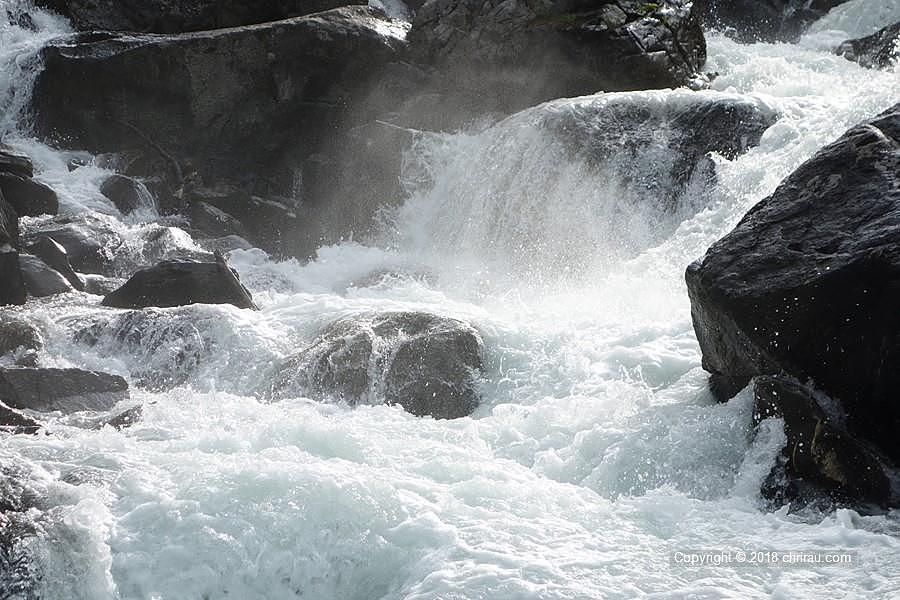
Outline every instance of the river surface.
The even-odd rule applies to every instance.
[[[51,419],[49,436],[0,436],[0,462],[27,468],[33,533],[20,542],[37,567],[41,597],[49,599],[372,599],[826,598],[900,598],[900,512],[865,516],[852,511],[768,510],[758,490],[785,442],[781,422],[768,420],[755,432],[747,390],[726,404],[716,404],[707,390],[683,276],[684,270],[799,164],[852,126],[900,100],[900,72],[866,70],[828,51],[836,41],[865,35],[900,19],[900,1],[852,0],[821,21],[797,44],[739,44],[710,31],[707,71],[718,73],[709,91],[672,90],[623,94],[678,104],[697,94],[738,94],[780,115],[756,147],[732,161],[716,156],[717,186],[688,192],[673,212],[645,204],[638,171],[660,159],[652,149],[622,177],[621,166],[569,163],[533,125],[535,116],[577,104],[613,101],[622,94],[554,101],[478,131],[422,137],[405,160],[403,206],[385,214],[383,231],[372,239],[323,247],[309,264],[274,260],[259,250],[236,250],[228,257],[262,309],[256,313],[222,305],[154,310],[160,342],[136,347],[109,338],[92,347],[73,341],[75,331],[118,315],[90,294],[75,292],[7,310],[37,322],[45,337],[42,363],[120,373],[132,383],[132,402],[144,404],[144,419],[126,430],[83,430],[70,417]],[[396,407],[319,404],[302,398],[265,405],[254,396],[276,362],[301,348],[334,319],[363,310],[432,311],[472,322],[486,342],[481,405],[472,417],[450,421],[415,418]],[[88,155],[56,151],[31,138],[23,114],[43,43],[67,32],[66,22],[33,10],[38,32],[0,23],[0,122],[7,142],[33,157],[37,178],[58,190],[62,213],[103,220],[127,241],[118,251],[139,258],[198,248],[176,222],[158,218],[151,207],[126,219],[98,191],[110,171]],[[682,565],[675,552],[852,551],[853,565]],[[180,377],[181,385],[160,393],[140,386],[162,371]],[[70,172],[66,163],[76,155],[91,164]]]

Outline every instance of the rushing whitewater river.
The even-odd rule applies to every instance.
[[[829,52],[835,41],[866,35],[900,19],[900,1],[853,0],[826,17],[799,44],[740,44],[710,32],[707,71],[718,73],[710,91],[634,92],[678,104],[697,94],[739,95],[780,116],[757,146],[733,161],[717,158],[718,185],[683,197],[674,213],[641,204],[637,177],[623,178],[618,170],[567,162],[533,126],[533,116],[578,102],[603,103],[621,94],[559,101],[523,112],[482,131],[422,138],[406,158],[404,206],[386,215],[382,234],[371,240],[321,248],[313,262],[275,261],[259,250],[236,250],[228,257],[262,309],[257,313],[220,305],[153,310],[162,342],[133,347],[109,338],[92,347],[73,341],[73,332],[119,314],[99,306],[99,297],[77,292],[6,310],[32,319],[44,332],[43,365],[94,369],[123,375],[132,382],[132,400],[145,406],[142,420],[126,430],[87,430],[64,418],[50,421],[51,436],[0,436],[0,462],[26,471],[22,482],[35,500],[30,533],[19,542],[39,574],[39,597],[50,599],[383,599],[816,598],[900,598],[900,511],[866,517],[844,508],[833,512],[768,510],[758,491],[786,440],[779,421],[751,425],[752,397],[745,391],[727,404],[716,404],[707,391],[683,277],[684,270],[799,164],[850,127],[900,100],[900,71],[870,71]],[[254,395],[275,362],[305,346],[328,323],[351,312],[400,309],[433,312],[470,321],[485,339],[482,405],[472,417],[447,422],[417,418],[391,406],[334,406],[300,398],[264,405]],[[126,220],[98,191],[109,171],[98,161],[70,172],[66,163],[78,153],[58,152],[29,137],[23,116],[41,45],[68,30],[61,20],[33,10],[38,33],[0,22],[0,105],[5,141],[33,157],[37,177],[59,192],[62,213],[103,220],[126,238],[124,251],[138,257],[197,248],[190,235],[148,210]],[[853,565],[686,565],[675,560],[676,552],[850,551]],[[176,372],[184,384],[164,393],[144,391],[136,383],[157,371]]]

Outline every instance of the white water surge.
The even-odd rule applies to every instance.
[[[44,363],[119,372],[134,383],[152,367],[178,371],[186,383],[164,394],[132,389],[133,399],[144,404],[144,418],[128,430],[84,430],[61,418],[50,427],[53,435],[0,437],[0,461],[25,467],[38,505],[29,512],[36,532],[23,542],[38,565],[42,597],[57,599],[498,599],[899,597],[900,512],[865,517],[845,509],[833,513],[765,511],[758,489],[785,441],[779,422],[767,422],[756,436],[751,429],[751,399],[746,391],[726,405],[716,405],[706,389],[683,279],[684,270],[799,164],[852,125],[889,107],[900,98],[900,75],[869,70],[809,45],[740,44],[710,33],[708,70],[719,73],[709,94],[737,94],[781,116],[757,146],[735,160],[717,159],[718,185],[690,189],[673,213],[648,205],[617,168],[590,168],[566,161],[530,121],[534,115],[573,106],[568,100],[512,118],[482,132],[427,138],[407,158],[407,202],[387,219],[380,241],[323,247],[312,263],[274,262],[259,251],[234,251],[230,258],[263,310],[252,313],[224,305],[154,310],[158,331],[172,331],[171,338],[136,349],[106,339],[93,348],[73,341],[74,331],[120,313],[98,307],[100,298],[78,292],[14,309],[39,323],[45,335]],[[387,309],[423,310],[465,319],[478,328],[486,344],[483,403],[472,418],[434,422],[385,406],[350,408],[298,399],[263,405],[251,395],[276,361],[311,341],[323,326],[348,313]],[[169,224],[122,220],[96,189],[108,170],[99,165],[67,171],[68,157],[13,131],[4,139],[34,157],[38,177],[59,191],[63,213],[97,212],[139,250],[152,238],[159,253],[195,247],[187,234]],[[65,25],[41,16],[38,34],[1,24],[0,106],[22,107],[34,51]],[[849,551],[857,556],[853,565],[680,567],[670,560],[675,551]],[[687,102],[694,91],[632,93],[664,103]],[[853,2],[846,10],[869,11],[885,2]],[[176,361],[173,345],[195,359]],[[613,95],[572,102],[616,102]],[[655,169],[650,156],[632,169]],[[146,232],[168,226],[162,239]]]

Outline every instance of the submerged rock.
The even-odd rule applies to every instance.
[[[280,368],[270,392],[272,398],[277,399],[307,395],[317,399],[339,399],[352,405],[381,403],[398,404],[413,415],[447,419],[470,415],[479,404],[477,379],[482,366],[482,341],[476,330],[462,321],[424,313],[397,312],[392,313],[355,315],[341,319],[332,324],[307,348],[288,359]]]
[[[840,401],[847,413],[849,431],[871,442],[895,461],[900,460],[900,407],[895,398],[900,385],[900,222],[900,151],[900,104],[875,118],[851,129],[798,168],[769,197],[755,206],[729,234],[712,246],[704,258],[687,268],[687,281],[695,330],[702,349],[704,369],[740,386],[756,375],[786,373],[804,381],[813,380],[818,389]]]
[[[814,22],[824,16],[833,8],[849,0],[694,0],[698,12],[707,27],[720,29],[742,41],[795,41]]]
[[[223,259],[210,263],[179,261],[163,261],[152,267],[143,269],[134,274],[123,286],[106,296],[102,305],[120,308],[170,307],[201,303],[206,304],[231,304],[243,309],[256,308],[249,291],[241,284],[236,272],[229,268]]]
[[[108,411],[121,401],[129,398],[128,385],[122,377],[102,373],[72,369],[9,367],[0,369],[0,400],[12,409],[31,410],[41,412],[61,412],[67,414],[82,411]]]
[[[554,101],[527,111],[524,115],[533,115],[537,125],[562,143],[574,160],[597,165],[610,160],[616,163],[615,173],[624,178],[628,188],[635,191],[644,190],[648,203],[654,203],[669,210],[676,210],[680,197],[692,180],[715,178],[714,167],[709,161],[709,154],[714,153],[733,159],[759,143],[763,133],[779,118],[775,111],[754,98],[715,92],[666,91],[599,95]]]
[[[352,0],[194,0],[188,3],[181,0],[37,0],[36,4],[53,10],[67,17],[77,29],[86,31],[97,30],[132,32],[177,33],[218,29],[275,21],[291,17],[319,12],[344,5],[359,3]]]
[[[857,502],[887,505],[891,499],[891,486],[882,460],[868,447],[846,431],[842,423],[842,415],[834,411],[830,414],[822,407],[835,403],[830,400],[821,404],[813,390],[789,378],[765,376],[757,378],[754,383],[755,404],[754,419],[756,423],[771,417],[783,419],[787,443],[784,453],[783,469],[786,477],[780,490],[771,484],[766,491],[770,496],[777,495],[783,500],[813,495],[820,489],[839,502]]]
[[[74,341],[91,347],[101,357],[119,357],[126,355],[131,357],[130,363],[134,365],[131,374],[138,386],[155,391],[166,390],[185,383],[189,377],[211,353],[211,345],[198,328],[197,315],[150,309],[144,309],[117,314],[106,320],[98,322],[74,333]]]
[[[18,259],[27,294],[32,297],[46,297],[72,291],[73,287],[65,277],[49,266],[38,257],[27,254],[21,254]]]
[[[0,173],[0,190],[9,204],[14,207],[19,216],[38,216],[44,214],[57,214],[59,207],[57,194],[52,188],[35,180],[17,175],[5,173]]]
[[[836,53],[865,67],[879,69],[888,69],[900,59],[900,22],[894,24],[884,28],[872,35],[858,39],[845,41],[837,48]]]

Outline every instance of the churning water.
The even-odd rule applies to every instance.
[[[765,512],[758,490],[786,439],[778,421],[751,429],[751,399],[746,392],[720,406],[707,393],[683,278],[684,269],[805,159],[853,125],[898,101],[900,73],[866,70],[826,51],[824,39],[856,38],[897,19],[900,3],[854,0],[820,23],[800,44],[740,44],[710,33],[708,71],[718,73],[709,92],[653,91],[554,101],[475,132],[422,137],[404,161],[405,204],[385,214],[383,232],[376,240],[323,247],[311,263],[275,262],[259,250],[235,251],[229,257],[263,310],[254,313],[222,305],[149,310],[152,336],[136,347],[109,337],[90,347],[72,340],[76,330],[120,318],[120,311],[98,307],[98,297],[78,292],[12,309],[39,323],[47,343],[41,357],[47,365],[74,366],[123,374],[134,384],[167,374],[181,385],[159,394],[132,387],[132,397],[145,407],[143,420],[126,430],[85,430],[61,417],[50,426],[53,435],[0,437],[0,462],[25,470],[25,492],[36,499],[18,548],[32,555],[44,598],[504,599],[898,597],[900,587],[900,512],[864,517],[846,509],[828,514]],[[473,417],[451,421],[421,419],[387,406],[344,407],[297,399],[262,405],[253,395],[275,361],[303,347],[323,326],[348,313],[389,309],[430,311],[467,320],[482,332],[486,354],[482,405]],[[634,161],[589,164],[566,155],[538,128],[547,114],[631,100],[678,107],[698,95],[738,96],[780,116],[758,145],[733,161],[716,156],[716,186],[688,186],[665,211],[643,184],[671,160],[653,141]],[[144,216],[124,220],[97,189],[110,171],[99,165],[67,170],[72,153],[57,152],[28,137],[18,110],[25,104],[39,46],[65,30],[66,24],[37,12],[38,33],[0,24],[0,104],[6,115],[7,141],[34,157],[38,177],[60,192],[62,212],[100,219],[125,240],[116,252],[139,259],[198,248],[176,224]],[[669,559],[676,550],[848,550],[856,553],[855,565],[681,567]]]

